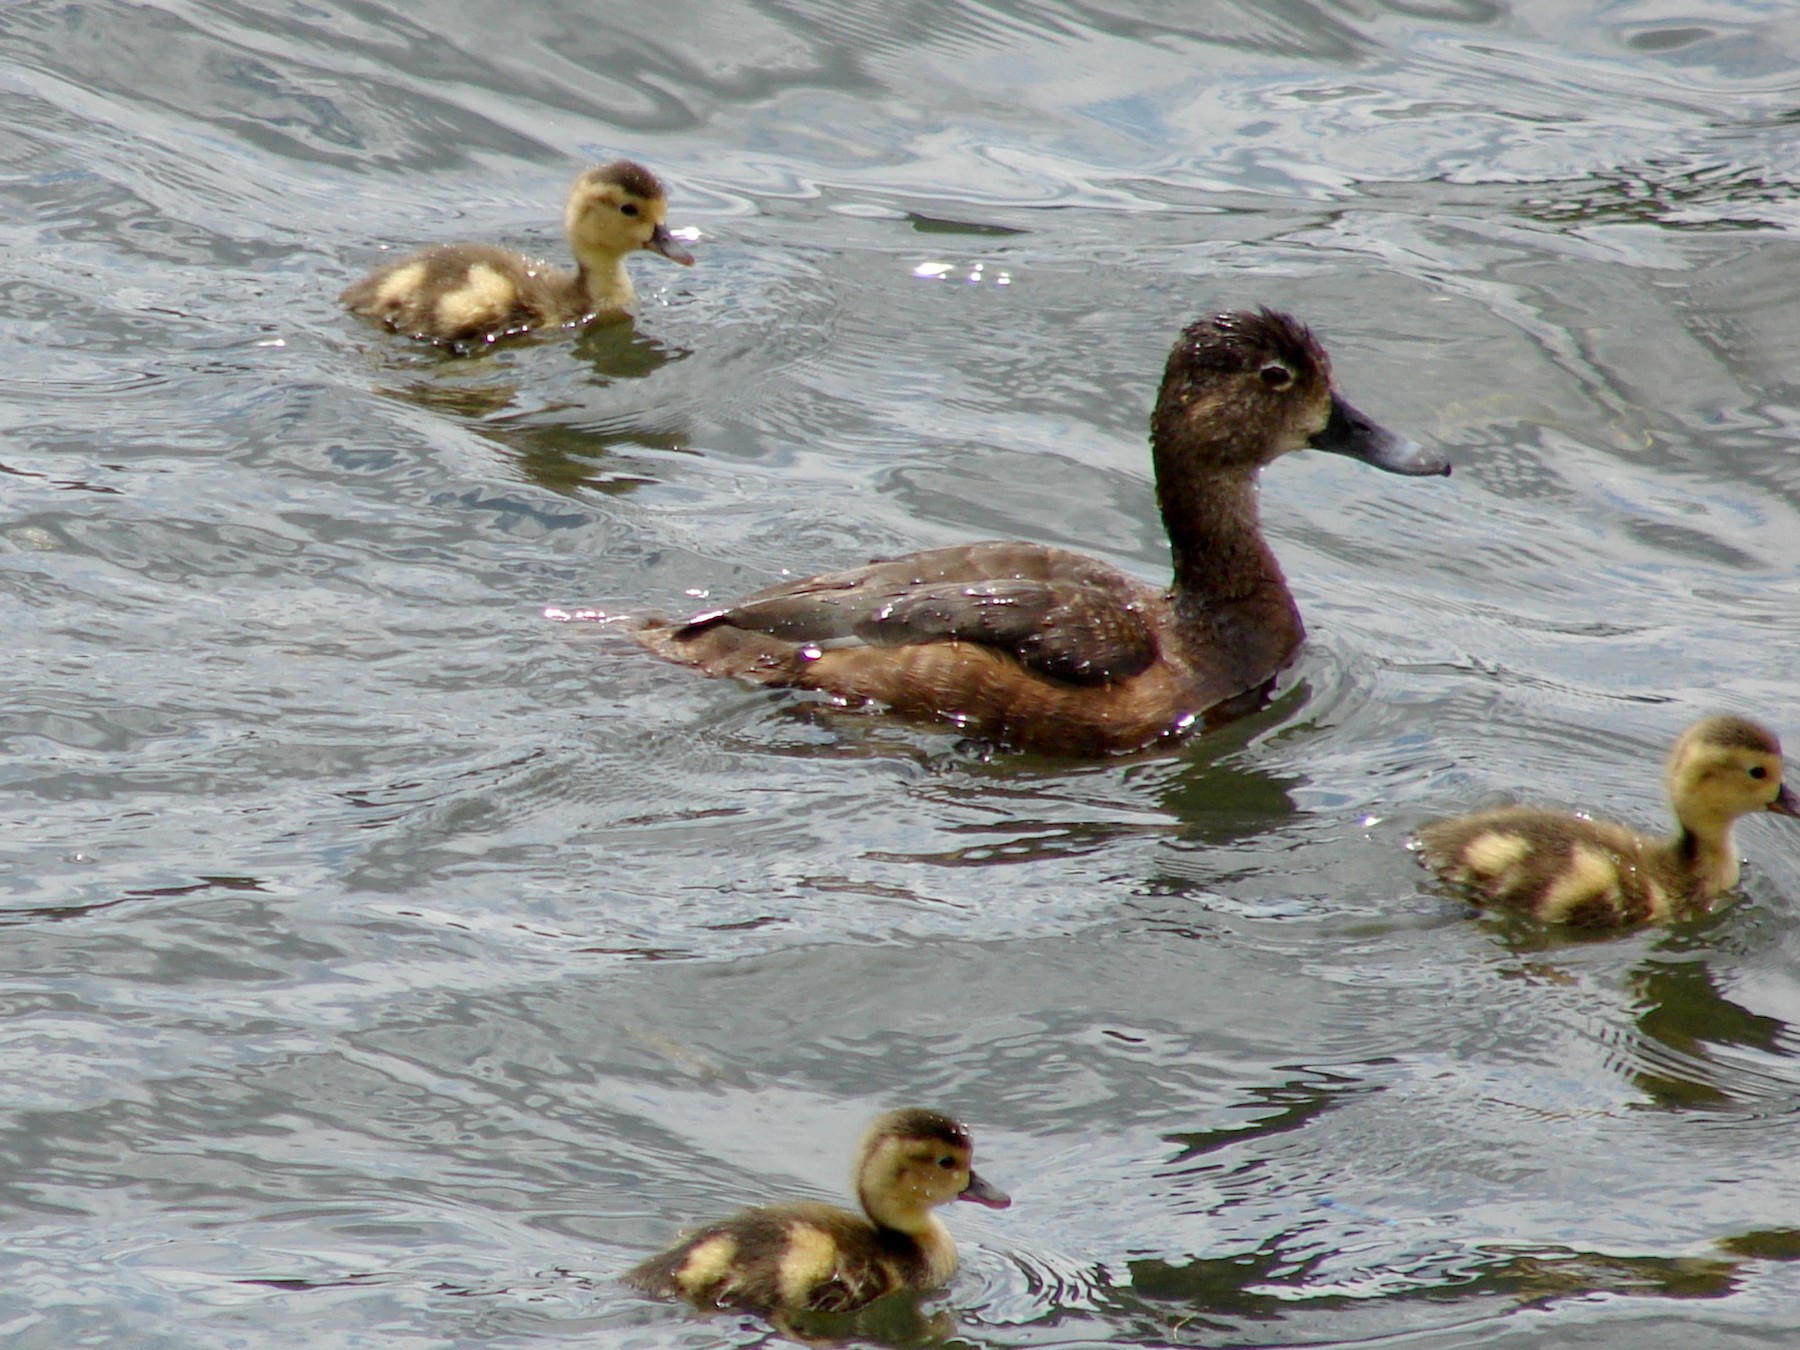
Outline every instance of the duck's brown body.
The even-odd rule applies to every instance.
[[[343,290],[339,301],[352,311],[410,337],[448,344],[486,342],[535,329],[626,317],[637,296],[624,264],[627,255],[644,248],[686,265],[693,260],[666,229],[664,189],[652,173],[631,161],[619,161],[586,171],[574,182],[565,211],[565,225],[578,267],[572,272],[490,244],[462,243],[430,246],[381,268]]]
[[[1264,311],[1220,316],[1191,325],[1171,355],[1151,428],[1159,499],[1174,554],[1174,584],[1156,589],[1086,555],[1022,542],[991,542],[924,552],[768,588],[730,606],[677,623],[649,620],[633,632],[637,642],[671,661],[762,684],[824,691],[848,702],[878,702],[908,716],[944,721],[984,738],[1023,748],[1082,755],[1129,750],[1247,711],[1296,653],[1305,631],[1281,570],[1260,532],[1256,493],[1259,468],[1280,455],[1305,446],[1340,451],[1400,474],[1446,474],[1447,466],[1370,423],[1334,393],[1326,356],[1308,330],[1286,316]]]
[[[864,1138],[855,1168],[857,1194],[867,1217],[830,1205],[806,1202],[752,1209],[692,1232],[673,1248],[640,1264],[623,1277],[628,1285],[655,1296],[683,1298],[702,1308],[740,1308],[769,1314],[852,1311],[888,1293],[939,1287],[956,1273],[957,1253],[951,1234],[931,1210],[951,1200],[967,1200],[1002,1209],[1011,1202],[971,1170],[972,1147],[965,1127],[941,1113],[913,1108],[890,1112],[875,1120]]]
[[[992,542],[918,553],[759,592],[725,610],[673,626],[649,626],[633,634],[641,644],[673,661],[760,683],[824,691],[852,702],[878,702],[908,717],[941,719],[1004,744],[1082,755],[1133,749],[1181,732],[1236,695],[1256,693],[1288,662],[1304,636],[1300,619],[1276,571],[1273,584],[1204,613],[1199,628],[1179,622],[1176,598],[1078,553],[1019,542]]]
[[[1666,921],[1705,910],[1718,896],[1736,886],[1741,871],[1732,835],[1732,822],[1753,810],[1800,815],[1800,807],[1783,783],[1779,742],[1765,729],[1739,717],[1714,716],[1692,725],[1676,743],[1667,768],[1668,788],[1679,826],[1672,838],[1654,838],[1613,823],[1531,807],[1507,807],[1435,823],[1417,832],[1422,858],[1443,880],[1462,888],[1479,903],[1509,908],[1546,922],[1589,928],[1611,928]]]

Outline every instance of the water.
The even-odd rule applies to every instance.
[[[835,1197],[860,1123],[896,1102],[956,1110],[1014,1209],[951,1214],[966,1264],[938,1310],[966,1345],[1772,1346],[1798,1322],[1800,837],[1781,820],[1747,822],[1745,901],[1673,932],[1576,943],[1482,921],[1428,890],[1402,844],[1413,823],[1505,792],[1659,821],[1658,764],[1673,733],[1703,709],[1744,710],[1797,738],[1799,27],[1783,3],[1363,3],[542,3],[508,13],[480,3],[24,3],[1,10],[0,579],[9,631],[0,888],[0,1339],[10,1347],[702,1346],[763,1340],[764,1326],[641,1302],[611,1278],[689,1221],[793,1193]],[[1327,456],[1294,456],[1266,476],[1266,521],[1313,631],[1302,662],[1268,711],[1182,749],[1092,765],[987,753],[944,734],[693,677],[546,608],[683,610],[781,575],[986,536],[1070,544],[1152,577],[1166,566],[1143,436],[1156,376],[1178,326],[1211,307],[1289,306],[1325,334],[1349,398],[1456,459],[1451,480],[1396,480]],[[332,296],[391,247],[469,236],[555,250],[560,194],[578,166],[619,152],[643,158],[671,182],[673,222],[702,232],[694,270],[639,261],[640,323],[451,361],[352,324]]]

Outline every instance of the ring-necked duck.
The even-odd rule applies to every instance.
[[[1212,316],[1189,325],[1171,351],[1150,428],[1158,498],[1173,553],[1174,585],[1158,590],[1089,556],[1028,542],[991,542],[932,550],[781,584],[681,622],[640,621],[633,638],[670,661],[759,683],[824,691],[850,702],[878,702],[906,715],[944,720],[996,742],[1056,753],[1087,754],[1129,750],[1249,711],[1297,650],[1305,633],[1295,603],[1258,525],[1257,484],[1259,469],[1286,453],[1310,447],[1344,454],[1399,475],[1447,475],[1448,463],[1378,426],[1346,402],[1334,387],[1327,353],[1306,326],[1285,314],[1265,310]]]

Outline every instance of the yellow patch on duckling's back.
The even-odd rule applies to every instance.
[[[462,286],[439,297],[436,307],[436,316],[441,327],[448,330],[486,326],[501,321],[517,302],[518,292],[513,280],[495,267],[484,263],[471,265]]]
[[[780,1256],[777,1279],[782,1301],[793,1306],[805,1306],[814,1288],[830,1279],[836,1271],[839,1253],[837,1243],[830,1234],[802,1221],[791,1225],[787,1232],[787,1246]]]
[[[1545,889],[1534,911],[1539,919],[1549,922],[1562,922],[1571,919],[1580,907],[1602,904],[1609,908],[1623,888],[1619,864],[1612,855],[1586,843],[1576,842],[1571,847],[1564,867]]]
[[[1469,841],[1462,851],[1461,864],[1475,872],[1493,875],[1502,873],[1516,867],[1531,851],[1531,842],[1521,835],[1503,832],[1491,832],[1477,835]]]
[[[427,273],[427,264],[421,260],[399,267],[382,278],[377,285],[369,308],[376,312],[406,304],[423,284]]]
[[[675,1281],[689,1297],[697,1298],[704,1297],[707,1291],[730,1275],[737,1255],[738,1242],[730,1233],[724,1233],[700,1242],[688,1254],[675,1274]]]

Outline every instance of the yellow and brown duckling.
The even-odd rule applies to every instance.
[[[939,1112],[914,1108],[887,1112],[870,1125],[859,1150],[852,1179],[866,1218],[827,1203],[801,1202],[753,1209],[696,1230],[671,1249],[640,1264],[623,1277],[628,1284],[651,1295],[683,1298],[702,1308],[735,1308],[767,1314],[852,1311],[890,1292],[933,1289],[947,1282],[958,1268],[955,1243],[933,1208],[953,1200],[966,1200],[1005,1209],[1011,1200],[973,1172],[971,1136],[959,1122]]]
[[[574,181],[564,213],[565,230],[577,265],[574,273],[499,247],[480,243],[443,244],[425,248],[380,269],[344,290],[339,300],[354,313],[379,322],[404,335],[442,343],[488,342],[531,330],[627,316],[637,297],[624,260],[637,250],[648,250],[687,266],[694,256],[673,238],[666,224],[666,195],[662,183],[648,169],[630,160],[619,160],[587,170]]]
[[[1742,717],[1715,714],[1694,724],[1677,740],[1667,764],[1666,785],[1678,826],[1673,836],[1661,840],[1612,823],[1530,807],[1506,807],[1427,825],[1417,833],[1422,860],[1443,879],[1469,892],[1477,903],[1504,907],[1547,922],[1590,928],[1610,928],[1665,921],[1704,911],[1716,897],[1736,886],[1740,869],[1731,827],[1740,816],[1760,811],[1800,817],[1800,799],[1784,785],[1780,744],[1773,733]]]
[[[680,622],[645,621],[632,636],[653,653],[712,675],[825,692],[852,704],[881,703],[904,715],[950,722],[973,735],[1018,747],[1071,755],[1127,751],[1251,709],[1301,645],[1304,628],[1278,563],[1261,533],[1257,503],[1259,470],[1285,453],[1308,448],[1333,451],[1402,475],[1447,475],[1449,464],[1370,421],[1337,393],[1326,352],[1308,328],[1289,316],[1266,309],[1216,315],[1188,325],[1170,354],[1150,426],[1159,504],[1173,551],[1173,585],[1157,589],[1083,554],[1026,542],[990,542],[932,550],[778,585]]]

